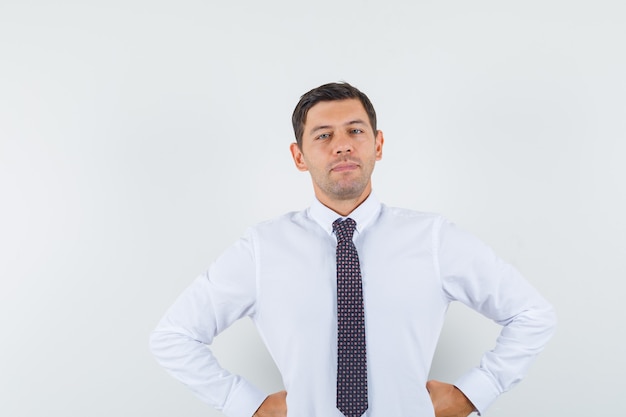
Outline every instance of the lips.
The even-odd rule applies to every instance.
[[[358,168],[359,166],[357,163],[353,162],[341,162],[341,163],[334,165],[331,169],[331,171],[338,172],[350,171]]]

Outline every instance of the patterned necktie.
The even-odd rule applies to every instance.
[[[360,417],[368,407],[366,347],[363,299],[360,265],[358,255],[352,239],[357,222],[348,217],[344,222],[340,217],[332,224],[337,238],[336,256],[337,260],[337,308],[338,332],[337,398],[337,408],[347,417]]]

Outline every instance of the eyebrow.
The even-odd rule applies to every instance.
[[[312,134],[320,130],[328,129],[334,127],[331,125],[320,125],[312,128],[309,132],[309,134]],[[364,121],[360,119],[355,119],[350,121],[343,124],[343,126],[348,126],[357,124],[366,125],[368,124]]]

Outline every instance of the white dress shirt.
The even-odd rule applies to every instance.
[[[460,301],[503,326],[494,349],[484,354],[479,365],[454,382],[482,413],[498,396],[521,380],[533,360],[551,336],[556,321],[552,307],[513,267],[496,257],[490,248],[437,215],[387,207],[371,196],[349,215],[358,225],[353,239],[361,262],[366,325],[369,407],[366,417],[434,416],[433,406],[425,386],[448,305],[452,300]],[[223,369],[207,347],[215,336],[241,317],[251,317],[282,375],[287,395],[288,416],[297,417],[342,417],[335,405],[337,334],[336,311],[336,240],[332,230],[332,222],[341,216],[316,201],[308,210],[287,214],[249,229],[244,236],[217,259],[206,273],[197,278],[167,312],[151,336],[151,348],[159,363],[206,402],[230,417],[251,417],[267,395],[246,380]]]

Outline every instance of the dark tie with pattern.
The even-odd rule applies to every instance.
[[[352,239],[357,223],[349,217],[343,221],[340,217],[332,224],[337,238],[336,256],[337,260],[337,298],[338,344],[337,387],[337,408],[347,417],[359,417],[368,409],[366,347],[363,298],[360,267],[358,255]]]

